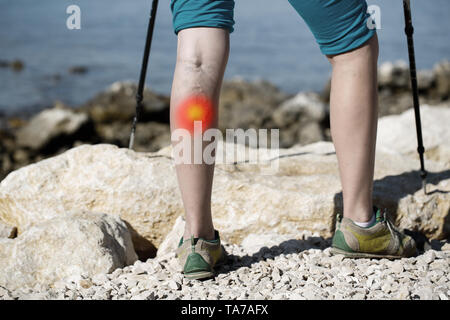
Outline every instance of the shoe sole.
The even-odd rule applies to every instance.
[[[214,272],[206,271],[201,271],[203,272],[190,273],[188,274],[184,273],[185,278],[189,279],[190,280],[197,280],[211,278],[214,276]]]
[[[386,255],[374,254],[358,252],[349,252],[333,247],[330,249],[330,253],[335,255],[340,254],[344,255],[345,257],[354,258],[369,258],[380,259],[384,258],[393,260],[394,259],[395,259],[407,258],[407,256],[402,256]]]
[[[211,278],[215,276],[215,272],[213,271],[199,271],[201,272],[189,273],[190,274],[183,273],[185,277],[186,278],[190,280],[197,280]],[[214,268],[222,265],[226,262],[227,258],[228,255],[223,246],[222,247],[222,255],[219,259],[214,266]]]

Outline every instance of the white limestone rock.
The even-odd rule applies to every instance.
[[[93,276],[98,273],[107,273],[134,262],[137,258],[133,248],[130,235],[123,221],[116,217],[104,214],[89,212],[82,212],[77,214],[62,214],[58,217],[46,220],[24,231],[16,239],[0,239],[0,285],[12,289],[20,287],[31,287],[37,284],[44,285],[51,285],[60,280],[85,274]]]

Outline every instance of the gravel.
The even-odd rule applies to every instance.
[[[201,299],[240,300],[267,299],[274,300],[293,299],[297,300],[310,299],[350,299],[355,300],[378,299],[401,299],[448,300],[450,296],[450,251],[437,251],[431,249],[416,257],[399,259],[391,261],[386,259],[346,259],[341,255],[331,256],[328,240],[315,237],[294,244],[265,247],[254,253],[248,252],[242,246],[224,243],[225,250],[229,253],[227,264],[218,268],[216,278],[201,281],[185,279],[179,271],[174,253],[142,262],[138,261],[133,265],[118,269],[110,274],[100,274],[90,277],[83,275],[57,282],[51,287],[36,286],[12,291],[0,286],[0,299],[44,299],[48,300],[61,299],[82,300],[86,299],[109,300]]]

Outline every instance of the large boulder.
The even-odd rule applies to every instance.
[[[419,92],[423,97],[425,99],[431,98],[440,101],[448,100],[450,92],[450,61],[444,60],[435,64],[432,70],[417,70],[417,81]],[[392,94],[401,91],[411,92],[411,82],[409,66],[405,61],[400,60],[394,63],[388,62],[381,64],[378,70],[378,76],[379,88],[382,90],[388,89]]]
[[[180,239],[184,235],[185,221],[184,216],[179,216],[175,221],[170,231],[164,238],[164,239],[158,248],[157,255],[158,258],[174,253],[178,246]]]
[[[170,129],[169,124],[160,123],[151,121],[152,122],[137,122],[133,149],[139,152],[155,152],[167,146],[171,143],[170,134]],[[129,143],[132,124],[117,121],[112,123],[100,123],[96,125],[97,132],[103,143],[113,144],[122,147],[128,147]]]
[[[405,172],[399,183],[389,184],[388,181],[395,181],[393,177],[385,176],[386,186],[382,187],[385,191],[381,192],[381,184],[374,192],[376,197],[383,197],[389,190],[394,194],[402,195],[397,203],[391,201],[390,207],[399,214],[397,218],[403,226],[412,229],[418,229],[431,238],[444,238],[450,236],[450,201],[449,197],[450,183],[450,132],[447,127],[450,122],[450,109],[445,107],[433,107],[425,105],[421,108],[421,117],[423,140],[425,151],[425,168],[428,172],[426,188],[427,195],[420,191],[421,187],[419,172],[420,166],[417,148],[417,140],[415,118],[413,108],[400,115],[393,115],[381,118],[378,125],[377,147],[378,151],[405,156],[409,159],[414,159],[410,172]],[[442,169],[433,169],[434,163],[439,163]],[[387,167],[395,164],[385,163]],[[422,227],[417,228],[418,224]]]
[[[385,62],[380,65],[378,69],[379,114],[379,118],[388,115],[399,114],[413,107],[413,101],[409,65],[406,61],[400,60],[393,62]],[[417,79],[419,99],[421,104],[438,105],[449,106],[450,90],[450,61],[445,60],[436,63],[432,70],[423,69],[417,70]],[[329,102],[331,86],[331,81],[329,80],[322,91],[321,96],[323,101]]]
[[[109,273],[117,268],[121,268],[134,263],[137,259],[126,224],[118,218],[110,215],[81,211],[75,214],[67,214],[62,213],[58,216],[50,219],[46,219],[22,231],[16,239],[0,239],[0,285],[12,289],[23,287],[32,287],[37,284],[44,285],[52,285],[57,281],[76,276],[93,276],[99,273]]]
[[[315,142],[324,140],[324,127],[328,126],[328,107],[325,103],[321,101],[319,94],[311,92],[301,92],[292,98],[285,101],[277,108],[273,111],[272,118],[276,127],[280,128],[280,147],[288,147],[297,144],[309,144]]]
[[[223,130],[228,129],[240,128],[244,129],[253,128],[269,128],[273,126],[271,119],[273,111],[285,100],[290,97],[281,91],[276,87],[265,81],[246,82],[240,79],[233,79],[235,80],[224,82],[222,88],[220,97],[219,112],[219,129]]]
[[[418,159],[417,146],[418,147],[414,110],[410,109],[399,115],[392,115],[381,118],[378,123],[378,129],[377,146],[387,152],[393,151],[413,157]],[[438,161],[450,166],[450,132],[449,128],[450,118],[450,108],[442,107],[433,107],[426,105],[420,107],[423,141],[425,149],[425,155],[427,159]]]
[[[408,88],[410,83],[409,66],[405,61],[400,60],[395,62],[386,62],[380,65],[378,72],[378,83],[380,88],[388,87],[394,90],[399,89],[403,89]]]
[[[156,255],[156,251],[153,243],[158,244],[162,234],[166,233],[170,227],[165,224],[173,220],[182,212],[182,207],[171,159],[152,154],[137,153],[129,149],[107,144],[96,145],[82,145],[61,154],[21,168],[10,173],[0,184],[0,220],[8,225],[17,227],[19,232],[50,218],[58,217],[63,212],[69,213],[84,210],[107,213],[122,217],[128,224],[136,251],[142,259]]]
[[[14,150],[14,137],[9,131],[4,129],[0,129],[0,181],[5,177],[7,173],[8,173],[14,169],[12,161],[12,150]]]
[[[239,128],[246,130],[250,128],[256,129],[265,128],[270,129],[275,128],[280,129],[280,147],[290,147],[295,144],[308,144],[326,139],[324,132],[328,124],[328,106],[321,101],[320,95],[312,92],[302,92],[292,97],[282,92],[276,87],[265,81],[248,82],[238,79],[224,82],[221,92],[219,110],[219,127],[222,131]]]
[[[47,152],[58,150],[62,146],[69,145],[78,139],[88,138],[92,134],[93,130],[92,124],[86,113],[75,112],[69,108],[62,105],[59,105],[53,108],[43,110],[36,115],[26,124],[18,129],[16,133],[16,140],[17,146],[34,151]]]
[[[436,89],[436,93],[435,91],[436,96],[443,100],[448,100],[450,97],[450,61],[446,60],[438,63],[434,66],[433,71],[435,77]]]
[[[137,84],[130,82],[115,82],[108,88],[94,97],[86,103],[76,109],[88,113],[91,119],[96,123],[107,123],[119,121],[129,123],[134,117],[136,109],[136,100]],[[145,88],[143,95],[143,109],[140,117],[140,121],[155,121],[168,123],[169,119],[169,97],[155,93]]]

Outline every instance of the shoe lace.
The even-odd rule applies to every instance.
[[[401,233],[392,223],[388,218],[387,215],[387,211],[385,208],[383,211],[382,218],[382,222],[386,224],[389,230],[392,237],[395,238],[399,238],[399,239],[401,243],[402,238]]]
[[[193,235],[192,234],[190,239],[191,243],[191,247],[192,253],[195,253],[195,239]]]
[[[393,237],[395,236],[395,232],[392,225],[391,224],[387,217],[387,212],[385,208],[383,211],[383,220],[382,220],[387,226],[390,232]]]

